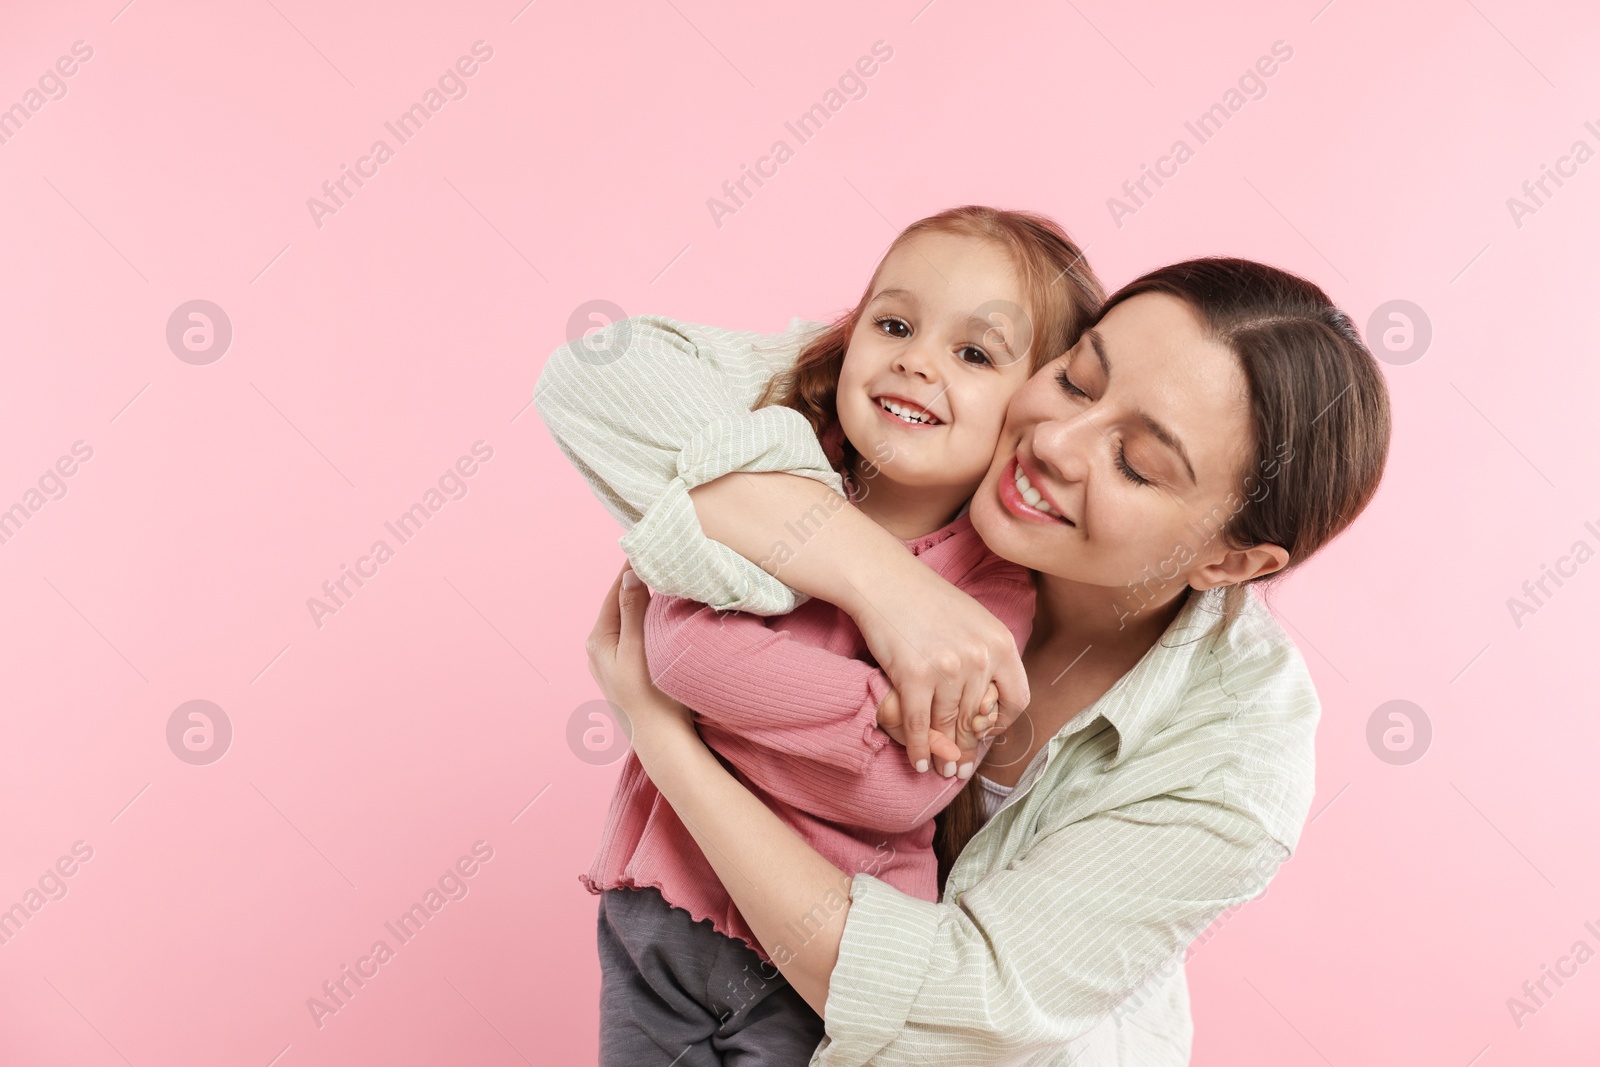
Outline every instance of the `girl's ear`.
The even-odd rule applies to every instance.
[[[1240,583],[1281,570],[1289,562],[1289,552],[1280,546],[1269,544],[1259,544],[1243,550],[1229,550],[1218,560],[1197,567],[1190,574],[1188,584],[1198,591],[1220,586]]]

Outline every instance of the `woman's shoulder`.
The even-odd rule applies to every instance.
[[[1193,707],[1210,711],[1195,728],[1210,729],[1220,741],[1218,769],[1227,778],[1230,801],[1251,810],[1274,837],[1293,849],[1315,791],[1315,731],[1320,718],[1320,702],[1303,654],[1265,603],[1249,590],[1244,607],[1230,620],[1220,616],[1221,596],[1211,599],[1212,622],[1219,627],[1194,678]]]
[[[1244,605],[1231,620],[1220,615],[1221,596],[1212,599],[1210,606],[1219,628],[1209,656],[1215,671],[1218,684],[1237,699],[1253,703],[1266,701],[1292,704],[1300,710],[1315,715],[1317,708],[1316,692],[1301,650],[1266,604],[1251,590],[1246,587]]]

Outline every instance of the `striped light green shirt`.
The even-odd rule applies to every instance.
[[[1259,894],[1295,846],[1312,798],[1318,700],[1300,652],[1257,599],[1225,629],[1219,627],[1220,589],[1192,595],[1161,640],[1102,697],[1071,720],[1036,756],[1011,795],[962,852],[938,904],[913,898],[864,873],[853,876],[850,908],[826,1006],[826,1034],[811,1067],[968,1067],[981,1063],[1091,1067],[1163,1067],[1188,1063],[1192,1028],[1182,958],[1185,948],[1223,911]],[[806,422],[787,409],[748,410],[770,374],[789,365],[813,327],[797,321],[782,335],[738,333],[653,317],[617,322],[587,346],[568,345],[550,357],[534,393],[538,408],[562,449],[625,527],[624,549],[650,586],[717,606],[774,614],[790,610],[797,597],[753,564],[703,537],[687,490],[730,471],[788,470],[838,485]]]

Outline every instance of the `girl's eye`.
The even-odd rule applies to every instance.
[[[893,317],[882,317],[875,320],[875,324],[885,333],[891,336],[899,338],[909,336],[910,326],[901,319]]]
[[[1118,466],[1122,473],[1132,482],[1139,485],[1150,484],[1150,480],[1143,477],[1127,463],[1124,445],[1119,442],[1116,460]]]
[[[982,349],[972,345],[966,345],[957,350],[958,358],[967,363],[977,365],[992,365],[993,361],[988,354]]]

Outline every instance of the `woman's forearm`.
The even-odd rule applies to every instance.
[[[818,1014],[823,1014],[849,908],[851,879],[810,847],[722,766],[691,728],[674,729],[636,735],[634,749],[649,776],[696,841],[760,943],[794,988]]]

